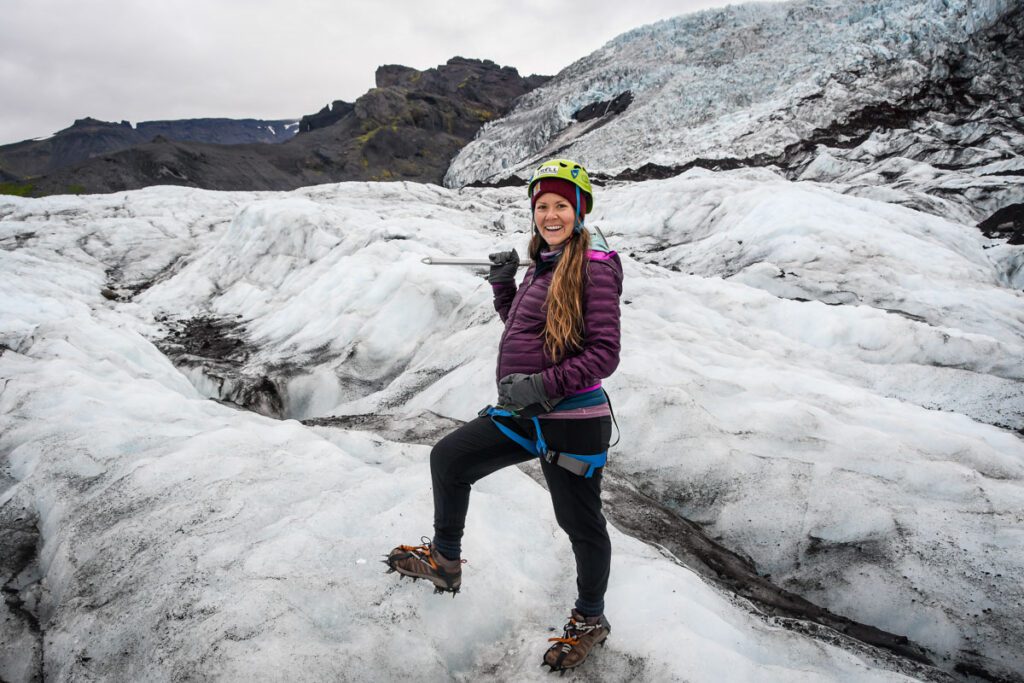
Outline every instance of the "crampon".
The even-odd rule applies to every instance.
[[[611,629],[610,625],[605,616],[585,618],[574,609],[564,629],[563,636],[549,639],[553,644],[545,653],[541,666],[549,666],[549,672],[560,672],[563,676],[565,671],[576,668],[585,662],[593,648],[598,645],[604,646]]]
[[[461,566],[466,560],[449,560],[434,549],[428,538],[423,537],[419,546],[399,545],[391,551],[383,562],[388,565],[387,573],[397,573],[403,577],[411,577],[414,582],[422,578],[431,582],[435,588],[435,593],[450,593],[454,596],[461,588],[462,570]]]

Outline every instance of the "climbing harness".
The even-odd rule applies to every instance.
[[[591,478],[595,471],[606,464],[608,451],[588,455],[568,453],[548,448],[541,429],[539,420],[536,415],[528,417],[533,424],[536,437],[531,441],[500,422],[497,417],[526,418],[522,413],[505,408],[488,405],[478,413],[480,417],[487,416],[504,435],[533,455],[585,478]],[[602,389],[598,388],[567,399],[556,405],[552,412],[556,412],[608,403],[611,412],[610,400]],[[612,412],[612,418],[618,432],[618,427]]]

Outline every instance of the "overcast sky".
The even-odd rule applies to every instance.
[[[673,16],[729,3],[725,0],[520,0],[516,2],[433,0],[351,2],[324,0],[2,0],[0,15],[0,144],[48,135],[85,116],[114,121],[217,117],[279,119],[313,113],[335,98],[352,101],[373,86],[374,71],[380,64],[401,64],[421,69],[433,67],[455,56],[490,59],[525,74],[553,74],[627,30]]]

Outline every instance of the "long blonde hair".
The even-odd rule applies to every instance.
[[[570,353],[581,349],[584,335],[583,310],[583,291],[589,260],[590,236],[585,227],[573,234],[564,245],[560,261],[554,272],[545,300],[546,320],[544,331],[544,351],[554,362],[558,362]],[[534,227],[528,252],[535,265],[539,263],[541,251],[547,244],[537,231],[535,223],[531,217]]]

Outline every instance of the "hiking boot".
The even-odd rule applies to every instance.
[[[542,666],[549,666],[551,672],[562,671],[575,668],[584,662],[594,647],[599,644],[603,646],[611,630],[610,624],[603,615],[595,617],[584,617],[573,608],[569,621],[565,626],[563,636],[549,639],[553,644],[545,653]]]
[[[389,553],[385,562],[389,567],[387,573],[396,572],[403,576],[412,577],[414,581],[422,578],[430,581],[435,587],[435,593],[451,592],[453,596],[459,592],[461,586],[462,564],[466,560],[449,560],[433,547],[428,538],[422,537],[420,546],[411,546],[401,545],[395,548]]]

